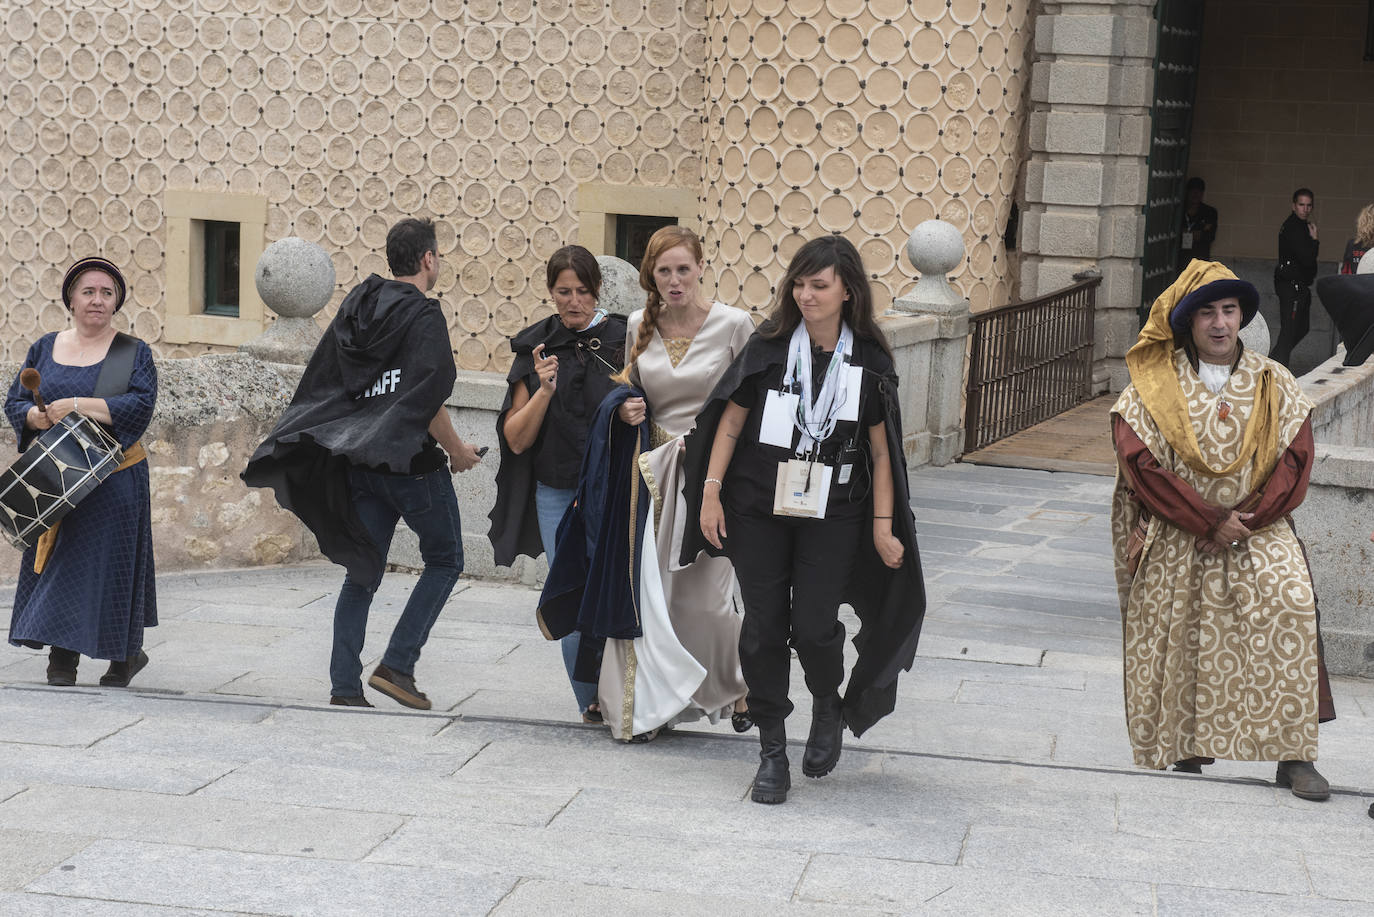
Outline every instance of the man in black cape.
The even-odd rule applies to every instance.
[[[887,373],[879,385],[892,470],[894,531],[905,549],[902,564],[897,570],[885,566],[871,539],[864,539],[842,596],[843,602],[853,607],[861,623],[853,640],[859,655],[848,680],[843,700],[843,719],[856,738],[895,708],[898,672],[911,669],[927,604],[908,487],[895,374]],[[756,336],[720,380],[696,420],[695,428],[686,438],[685,468],[687,519],[680,558],[682,565],[692,562],[702,550],[714,556],[730,552],[713,548],[706,540],[698,524],[707,469],[720,418],[730,396],[750,377],[787,364],[788,337],[769,339]]]
[[[393,226],[387,237],[387,257],[394,281],[371,275],[347,295],[311,358],[291,402],[276,427],[251,458],[241,478],[251,486],[272,488],[282,507],[296,514],[315,536],[324,555],[347,570],[336,606],[331,669],[331,704],[371,707],[361,691],[361,656],[370,602],[382,579],[387,552],[399,518],[416,532],[425,566],[369,684],[406,706],[429,710],[431,701],[415,687],[414,668],[430,630],[463,568],[460,520],[450,472],[468,471],[480,459],[476,450],[457,435],[444,405],[457,379],[445,320],[439,301],[425,297],[438,278],[438,255],[433,221],[406,219]]]

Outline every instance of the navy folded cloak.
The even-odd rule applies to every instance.
[[[615,421],[615,412],[627,398],[644,396],[639,389],[621,385],[604,398],[592,423],[575,498],[558,528],[555,556],[542,592],[537,614],[540,627],[547,639],[559,639],[577,630],[583,634],[576,675],[579,680],[596,681],[596,667],[605,638],[632,639],[642,635],[639,607],[639,574],[643,558],[635,548],[641,544],[652,500],[639,475],[638,456],[649,449],[650,425],[648,417],[635,428]]]

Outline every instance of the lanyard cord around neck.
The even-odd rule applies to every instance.
[[[820,391],[814,395],[811,343],[804,324],[800,322],[792,334],[783,381],[794,392],[800,391],[794,425],[801,435],[797,452],[805,453],[830,436],[834,431],[840,409],[846,403],[848,375],[845,371],[846,357],[852,349],[852,333],[847,323],[841,322],[840,334],[829,364],[826,368]]]

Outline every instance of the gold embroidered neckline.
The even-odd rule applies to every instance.
[[[662,338],[664,346],[673,367],[676,368],[685,357],[694,339],[690,338],[666,338]]]

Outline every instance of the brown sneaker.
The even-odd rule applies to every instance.
[[[1290,788],[1293,795],[1303,799],[1314,801],[1323,801],[1328,799],[1330,795],[1329,783],[1315,768],[1311,762],[1301,761],[1280,761],[1277,767],[1275,782],[1277,786]]]
[[[370,708],[374,706],[367,700],[365,696],[360,695],[356,696],[331,696],[330,701],[330,705]]]
[[[394,699],[402,705],[421,710],[430,710],[432,705],[428,697],[417,689],[413,676],[396,672],[379,663],[369,680],[369,685]]]

